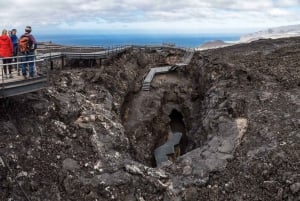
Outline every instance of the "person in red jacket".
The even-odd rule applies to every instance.
[[[13,45],[11,40],[6,29],[5,28],[2,32],[2,34],[0,37],[0,58],[1,56],[3,60],[3,64],[7,64],[11,63],[11,58],[13,54]],[[3,65],[4,70],[5,78],[9,78],[7,76],[7,68],[8,66],[9,73],[9,77],[12,78],[12,66],[10,65]]]

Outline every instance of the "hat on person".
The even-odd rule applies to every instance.
[[[12,29],[11,32],[16,31],[14,32],[18,31],[16,29]]]
[[[32,29],[31,30],[31,26],[26,26],[25,31],[26,32],[30,33]]]

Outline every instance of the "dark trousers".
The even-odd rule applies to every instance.
[[[3,65],[4,73],[6,76],[7,74],[7,68],[8,70],[10,75],[12,72],[12,66],[10,65]],[[10,58],[8,59],[3,58],[3,64],[10,64],[11,63],[11,59]]]
[[[23,62],[27,62],[27,63],[23,63],[21,64],[22,68],[22,75],[25,76],[27,75],[27,65],[28,63],[29,69],[29,75],[30,77],[34,77],[35,70],[34,67],[34,53],[35,52],[31,51],[27,53],[21,53],[21,56],[23,56],[21,60]]]

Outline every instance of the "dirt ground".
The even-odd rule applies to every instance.
[[[163,49],[132,48],[115,58],[107,61],[100,67],[88,68],[84,66],[73,65],[75,61],[67,61],[64,70],[53,70],[51,74],[50,85],[46,90],[0,100],[0,201],[77,201],[81,200],[94,201],[110,200],[131,201],[154,201],[233,200],[240,201],[279,200],[296,201],[300,199],[300,37],[274,40],[262,40],[218,49],[196,52],[190,64],[186,67],[171,73],[159,75],[154,78],[149,92],[141,90],[142,82],[150,67],[168,65],[178,62],[184,54],[183,50]],[[176,154],[161,166],[156,167],[153,150],[166,142],[169,132],[177,129],[184,133]]]

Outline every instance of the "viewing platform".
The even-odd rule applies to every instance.
[[[15,61],[9,64],[4,64],[0,60],[0,98],[9,97],[32,92],[40,90],[48,87],[48,83],[49,70],[51,67],[51,62],[54,60],[67,58],[72,59],[104,59],[118,54],[123,52],[131,46],[116,46],[112,48],[104,49],[93,47],[95,48],[85,47],[68,47],[63,48],[58,46],[54,46],[54,49],[49,48],[43,48],[38,50],[46,53],[40,53],[35,55],[33,59],[35,75],[34,77],[25,77],[22,75],[21,68],[22,64],[26,63],[27,64],[32,62],[22,62],[22,56],[12,57],[10,58]],[[12,65],[12,79],[7,73],[7,77],[4,73],[4,67],[7,66],[7,72],[8,70],[8,65]],[[62,59],[61,66],[65,65]],[[28,71],[28,65],[27,68]]]
[[[41,59],[35,59],[32,61],[34,66],[35,72],[34,77],[24,77],[22,74],[21,69],[21,65],[25,63],[25,64],[32,63],[30,62],[21,62],[22,56],[17,56],[19,57],[11,57],[17,61],[9,64],[3,64],[1,60],[0,67],[1,71],[0,80],[0,98],[3,98],[22,94],[36,91],[47,87],[48,85],[48,73],[46,69],[46,71],[38,70],[36,68],[37,64],[42,62],[45,60]],[[11,76],[8,71],[8,66],[12,64],[12,71]],[[5,65],[7,69],[7,75],[4,74],[4,69]]]

